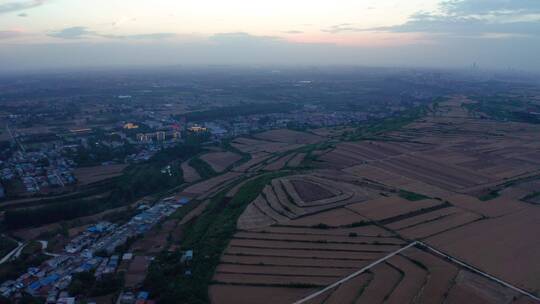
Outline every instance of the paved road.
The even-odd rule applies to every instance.
[[[49,256],[55,257],[60,256],[59,254],[55,254],[47,251],[46,250],[48,247],[48,241],[44,240],[39,240],[40,243],[42,247],[42,253]]]
[[[18,244],[19,245],[7,254],[1,259],[0,260],[0,265],[5,263],[9,261],[13,258],[17,258],[21,255],[22,251],[24,248],[28,243],[29,242],[22,243],[17,241]],[[42,250],[43,254],[53,257],[60,256],[57,254],[51,253],[46,251],[46,250],[48,246],[48,242],[43,240],[39,241],[42,247]]]
[[[22,243],[17,241],[18,246],[11,251],[7,254],[1,259],[0,260],[0,265],[3,264],[11,259],[13,256],[17,257],[21,254],[20,253],[26,244],[27,243]]]

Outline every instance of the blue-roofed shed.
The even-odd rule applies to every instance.
[[[183,197],[181,197],[178,201],[178,203],[184,205],[188,203],[189,203],[189,198]]]
[[[142,291],[138,293],[137,298],[138,299],[140,299],[147,300],[149,296],[149,293],[145,291]]]

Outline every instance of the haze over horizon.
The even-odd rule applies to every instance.
[[[324,65],[340,64],[390,66],[467,67],[475,63],[484,68],[514,69],[540,71],[540,4],[538,0],[421,0],[401,1],[389,0],[373,1],[278,1],[267,2],[238,0],[228,1],[197,1],[59,0],[0,0],[0,65],[4,71],[138,65],[149,66],[184,64],[241,64]]]

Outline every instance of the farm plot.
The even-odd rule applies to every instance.
[[[502,286],[479,275],[460,268],[444,259],[423,250],[414,247],[406,250],[377,265],[356,277],[349,280],[335,288],[320,295],[308,303],[359,303],[455,303],[491,303],[496,304],[501,303],[531,303],[511,289]]]
[[[266,214],[262,212],[256,204],[250,203],[246,208],[242,214],[239,218],[237,222],[237,229],[252,229],[256,228],[269,226],[274,224],[277,222]],[[260,195],[257,199],[261,200]]]
[[[431,221],[427,221],[414,226],[399,230],[399,233],[404,236],[411,239],[420,239],[435,235],[439,233],[451,230],[474,222],[482,218],[480,216],[470,212],[459,212]]]
[[[369,180],[373,180],[389,186],[400,188],[404,185],[406,185],[414,182],[415,181],[405,177],[391,172],[386,170],[382,169],[369,165],[358,165],[344,169],[343,171]]]
[[[382,303],[385,301],[402,279],[403,276],[401,272],[385,263],[378,265],[370,271],[372,273],[373,277],[372,281],[366,286],[361,294],[355,303]]]
[[[419,303],[443,303],[448,291],[453,286],[453,281],[458,272],[458,268],[454,265],[441,258],[415,248],[411,248],[403,253],[404,256],[423,266],[429,274],[425,285],[418,294],[417,299]]]
[[[305,207],[315,207],[333,204],[337,206],[347,204],[356,201],[365,201],[369,196],[368,191],[358,186],[342,181],[334,181],[331,177],[327,178],[323,175],[318,176],[312,175],[304,175],[302,176],[295,176],[281,179],[282,185],[293,200],[295,204]],[[294,186],[296,181],[299,187]],[[331,197],[328,193],[334,194]]]
[[[498,277],[524,289],[535,291],[540,285],[540,264],[535,262],[540,254],[540,248],[537,237],[531,232],[538,228],[538,224],[540,220],[540,213],[536,207],[531,206],[525,210],[496,218],[482,220],[426,239],[428,243],[446,253],[456,257],[490,274]]]
[[[327,242],[341,244],[370,244],[374,242],[373,236],[358,236],[357,234],[341,235],[322,234],[318,235],[297,233],[286,234],[282,233],[266,233],[246,231],[241,231],[235,234],[235,239],[241,239],[273,241],[279,240],[286,241],[295,241],[299,242],[303,241],[310,242]],[[376,237],[376,243],[383,245],[400,245],[404,244],[404,241],[393,237]],[[326,230],[321,228],[320,230]]]
[[[281,142],[295,144],[313,144],[322,141],[324,138],[314,134],[303,132],[285,129],[281,129],[279,130],[274,130],[268,131],[254,135],[255,138],[264,140],[268,141]]]
[[[188,183],[196,182],[197,181],[201,179],[200,175],[198,173],[194,168],[189,165],[189,161],[186,161],[181,164],[181,167],[183,176],[183,180]]]
[[[345,208],[338,208],[311,215],[302,217],[283,223],[283,225],[300,226],[308,227],[312,226],[323,225],[330,227],[335,227],[351,225],[369,221],[368,219],[360,215]]]
[[[256,248],[281,249],[302,250],[334,251],[351,252],[383,252],[395,250],[399,248],[399,245],[393,244],[381,244],[378,242],[377,244],[371,243],[364,244],[360,243],[343,243],[339,242],[335,243],[331,242],[321,243],[306,241],[283,240],[247,239],[234,239],[228,244],[233,247]]]
[[[230,144],[235,148],[243,152],[250,153],[262,152],[271,153],[280,153],[300,148],[305,145],[301,144],[295,144],[279,142],[271,142],[262,140],[258,140],[246,138],[237,138]]]
[[[334,149],[317,158],[321,161],[325,162],[325,166],[334,168],[341,169],[356,165],[363,162],[363,159],[358,159],[347,154],[342,152],[343,151],[338,149]]]
[[[431,184],[429,184],[401,175],[396,171],[391,168],[387,168],[385,169],[377,167],[373,165],[359,165],[342,170],[344,171],[358,177],[364,178],[364,179],[378,182],[387,186],[414,192],[421,193],[430,197],[441,198],[448,200],[447,197],[455,194],[455,192],[449,191]]]
[[[272,157],[272,155],[268,153],[264,152],[259,152],[251,154],[251,159],[238,166],[233,168],[232,171],[241,172],[253,171],[252,168],[259,167],[258,165],[259,165]]]
[[[332,197],[339,193],[332,192],[331,190],[324,187],[323,186],[308,182],[304,180],[292,180],[291,182],[293,185],[295,190],[298,194],[301,200],[305,202],[310,202],[323,199],[327,199]]]
[[[387,231],[374,225],[365,225],[356,227],[333,229],[328,229],[313,227],[292,227],[274,226],[261,228],[256,230],[257,232],[279,234],[288,234],[311,235],[321,235],[326,236],[330,235],[335,236],[349,236],[350,234],[358,236],[373,237],[393,237],[395,234]]]
[[[271,162],[264,167],[264,170],[271,171],[275,171],[280,170],[286,166],[287,162],[293,158],[294,156],[294,154],[289,154],[284,156],[283,156],[276,160],[272,162]]]
[[[98,166],[78,168],[74,169],[74,174],[78,181],[79,185],[86,185],[94,183],[105,180],[111,178],[116,177],[121,175],[123,170],[128,165],[122,164],[112,165]]]
[[[388,264],[398,270],[403,275],[402,279],[392,292],[388,298],[386,303],[412,303],[418,293],[424,285],[427,279],[427,272],[423,268],[411,261],[399,255],[397,255],[388,260]]]
[[[250,229],[259,228],[277,223],[287,223],[293,225],[289,220],[345,205],[353,201],[362,201],[368,199],[367,195],[363,193],[359,187],[341,182],[336,182],[322,178],[313,176],[292,176],[294,177],[281,178],[273,180],[270,185],[265,186],[262,192],[246,209],[240,217],[238,221],[238,227],[242,229]],[[355,219],[361,220],[360,216],[354,216]],[[351,218],[354,215],[349,214]]]
[[[410,228],[429,222],[436,221],[462,211],[457,208],[453,207],[447,207],[429,212],[416,216],[405,218],[405,219],[393,222],[386,225],[385,226],[393,230],[398,230],[398,231],[403,229]]]
[[[520,201],[504,197],[500,197],[487,201],[481,201],[477,198],[469,195],[459,194],[442,197],[449,201],[454,205],[462,209],[470,211],[488,217],[498,217],[518,212],[525,209],[530,206]]]
[[[262,303],[289,304],[302,297],[314,291],[314,289],[309,287],[303,288],[271,287],[250,286],[242,285],[244,286],[229,285],[215,284],[210,286],[209,291],[210,302],[214,304],[245,304]]]
[[[369,284],[373,277],[371,273],[365,273],[354,278],[349,281],[345,284],[338,286],[331,294],[327,295],[323,303],[332,304],[355,303],[358,298],[361,294],[364,288]]]
[[[437,200],[431,199],[425,199],[417,201],[410,201],[397,196],[390,197],[382,197],[375,199],[346,206],[346,208],[363,216],[372,220],[379,221],[387,221],[395,219],[395,221],[404,219],[412,215],[417,215],[425,210],[428,211],[437,208],[444,209],[442,208],[451,207],[446,204]]]
[[[143,282],[146,276],[147,271],[153,257],[142,256],[138,255],[133,258],[125,275],[125,286],[128,288],[138,288]]]
[[[241,156],[235,153],[230,152],[214,152],[203,154],[200,158],[211,166],[213,170],[219,173],[223,171],[241,159]]]
[[[338,146],[344,150],[360,156],[360,157],[369,161],[382,159],[396,156],[402,154],[402,151],[393,148],[392,145],[370,141],[366,141],[358,143],[344,143]]]
[[[201,198],[205,198],[213,193],[238,179],[243,174],[235,172],[227,172],[227,173],[214,177],[190,186],[185,189],[184,190],[181,195],[191,197],[198,196]]]
[[[402,156],[398,158],[393,158],[380,162],[373,163],[374,166],[394,172],[404,176],[443,188],[443,189],[454,190],[470,187],[489,182],[494,180],[487,177],[459,167],[440,163],[423,158],[408,156]]]
[[[389,235],[387,231],[377,227],[368,225],[363,227],[328,229],[319,229],[299,227],[268,227],[258,231],[238,231],[230,242],[222,257],[213,279],[215,286],[222,286],[232,284],[239,287],[275,288],[285,288],[297,289],[297,299],[312,292],[306,292],[306,287],[321,287],[326,286],[355,271],[375,260],[403,246],[404,242]],[[354,288],[343,288],[336,289],[332,302],[345,295],[355,296]],[[265,299],[260,303],[267,303]],[[219,287],[226,291],[225,287]]]
[[[306,155],[306,153],[298,153],[292,159],[291,158],[287,164],[287,166],[292,167],[299,167],[304,160]]]
[[[485,278],[463,270],[456,276],[454,285],[449,291],[445,302],[451,304],[470,303],[474,304],[493,303],[512,303],[514,299],[518,299],[518,294],[513,291]]]

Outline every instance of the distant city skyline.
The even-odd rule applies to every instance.
[[[477,62],[480,67],[540,70],[540,0],[427,0],[307,1],[248,1],[244,0],[218,1],[205,0],[201,1],[55,0],[0,0],[0,66],[7,70],[142,65],[195,64],[340,64],[396,66],[465,67]]]

